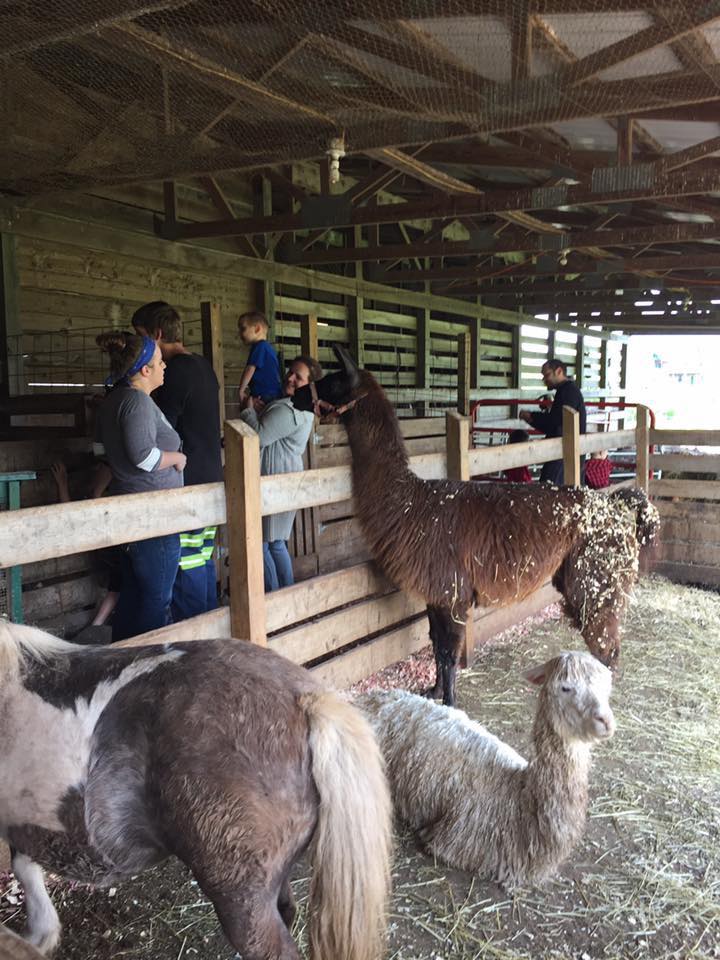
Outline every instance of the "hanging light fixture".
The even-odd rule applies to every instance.
[[[329,182],[333,184],[338,182],[340,178],[340,159],[345,156],[345,142],[344,135],[330,139],[326,154],[330,157],[329,172]]]

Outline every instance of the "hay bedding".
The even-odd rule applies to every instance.
[[[526,958],[589,960],[596,958],[720,958],[720,675],[717,664],[720,617],[720,595],[652,579],[642,582],[629,613],[621,674],[613,699],[619,730],[613,741],[598,748],[591,783],[591,805],[587,836],[559,877],[541,889],[521,890],[512,899],[496,887],[436,864],[417,851],[410,838],[402,838],[396,858],[388,960],[520,960]],[[94,892],[55,881],[52,892],[67,931],[57,960],[120,958],[166,960],[230,958],[233,954],[220,933],[211,908],[185,870],[176,863],[144,875],[115,890]],[[526,750],[535,698],[518,677],[521,669],[564,648],[579,647],[577,636],[551,607],[545,616],[523,622],[482,653],[473,669],[460,675],[459,705],[521,750]],[[430,655],[420,654],[372,679],[384,685],[426,686],[434,672]],[[18,892],[9,877],[0,882],[0,918],[17,928],[21,920]],[[304,903],[306,883],[301,875],[295,892]]]

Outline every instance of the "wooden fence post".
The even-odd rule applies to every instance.
[[[563,406],[563,454],[564,484],[579,487],[581,483],[580,462],[580,453],[579,412],[572,407]]]
[[[470,477],[469,465],[470,425],[469,418],[454,411],[447,411],[446,416],[446,439],[447,473],[449,479],[468,481]],[[461,649],[460,666],[465,669],[471,661],[474,651],[474,621],[473,610],[471,606],[465,625],[464,642]]]
[[[636,425],[636,486],[647,494],[649,491],[649,410],[646,406],[638,405],[636,409],[637,420]]]
[[[263,571],[259,441],[257,433],[241,420],[225,421],[225,479],[228,540],[230,563],[229,577],[231,632],[233,637],[262,645],[266,644],[266,616]]]
[[[469,332],[458,335],[458,401],[457,408],[459,413],[467,417],[470,412],[471,358],[471,337]]]

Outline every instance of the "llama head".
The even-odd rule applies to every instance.
[[[541,687],[538,715],[542,714],[557,735],[565,741],[577,741],[590,742],[610,738],[615,732],[615,720],[609,701],[612,685],[612,675],[609,669],[588,653],[582,652],[564,652],[553,659],[526,672],[525,677],[533,683]]]
[[[314,409],[313,386],[319,400],[334,407],[342,406],[355,398],[361,382],[361,372],[347,349],[339,345],[334,345],[333,350],[340,363],[340,370],[325,376],[312,385],[297,389],[292,399],[295,408],[308,411]]]

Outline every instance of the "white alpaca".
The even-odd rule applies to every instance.
[[[385,758],[396,814],[411,827],[425,848],[450,866],[474,872],[509,887],[539,881],[554,871],[578,843],[585,826],[592,743],[613,736],[615,723],[610,704],[611,672],[588,653],[566,652],[524,674],[530,681],[541,686],[533,731],[535,757],[530,762],[459,710],[441,706],[404,691],[373,691],[355,700],[370,719]]]

